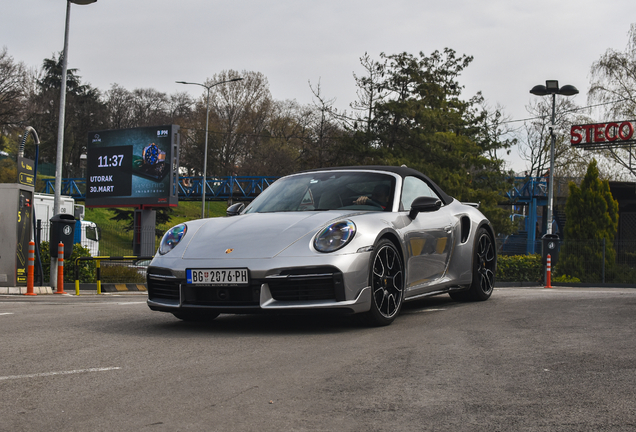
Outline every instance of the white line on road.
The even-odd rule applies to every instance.
[[[13,313],[7,313],[9,312],[5,313],[0,313],[0,315],[13,315]]]
[[[85,373],[92,372],[100,372],[107,371],[123,369],[120,367],[107,367],[105,368],[95,368],[83,369],[67,371],[49,372],[33,374],[22,375],[6,376],[0,376],[0,381],[18,379],[32,378],[53,376],[58,375],[65,375]]]
[[[440,311],[444,311],[447,309],[424,309],[422,310],[414,310],[402,312],[406,314],[415,313],[422,313]]]

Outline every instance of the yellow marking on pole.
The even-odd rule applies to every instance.
[[[79,280],[76,279],[75,282],[75,287],[76,295],[79,296],[80,294],[80,284]]]

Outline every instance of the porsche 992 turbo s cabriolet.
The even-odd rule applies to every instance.
[[[226,217],[200,219],[177,225],[166,232],[156,255],[147,269],[148,303],[151,310],[167,312],[182,320],[202,321],[213,319],[222,313],[242,313],[326,311],[363,314],[364,320],[373,325],[388,325],[397,317],[404,302],[447,292],[456,301],[480,301],[488,299],[493,291],[496,268],[494,233],[488,220],[474,205],[459,202],[445,193],[429,178],[418,171],[404,167],[362,166],[310,170],[278,179],[247,206],[237,203],[228,208]]]

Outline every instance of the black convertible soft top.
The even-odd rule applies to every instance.
[[[439,186],[428,177],[420,172],[411,168],[404,166],[397,167],[395,166],[378,166],[371,165],[367,166],[351,166],[335,167],[311,169],[303,172],[311,172],[337,170],[367,170],[391,172],[399,175],[403,178],[410,176],[419,178],[428,184],[438,195],[444,204],[446,205],[452,202],[453,198],[445,193]]]

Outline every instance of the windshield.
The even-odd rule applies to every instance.
[[[355,171],[326,171],[296,175],[280,179],[270,186],[245,209],[244,213],[315,211],[345,209],[375,211],[391,211],[394,196],[395,184],[395,177],[385,174]]]

